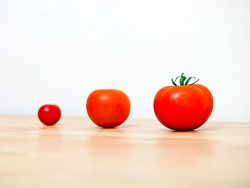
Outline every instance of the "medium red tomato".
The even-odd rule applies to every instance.
[[[127,95],[123,92],[119,90],[111,89],[99,89],[101,90],[96,90],[91,93],[88,97],[86,105],[86,107],[88,115],[93,122],[97,125],[104,128],[112,128],[120,125],[124,122],[125,122],[129,115],[130,111],[130,101]]]
[[[60,108],[56,105],[48,104],[41,106],[38,111],[38,117],[41,122],[46,125],[51,126],[55,124],[59,121],[61,116],[61,112]]]
[[[164,87],[158,91],[154,99],[154,111],[156,116],[161,123],[165,126],[171,129],[181,131],[186,131],[190,130],[195,129],[203,125],[207,120],[212,112],[213,108],[213,98],[211,93],[208,88],[204,86],[199,84],[195,84],[198,80],[191,84],[189,82],[193,77],[186,78],[182,72],[181,76],[177,77],[174,82],[173,78],[172,80],[173,86],[168,86]],[[180,85],[178,87],[176,83],[176,82],[179,77],[180,81]]]

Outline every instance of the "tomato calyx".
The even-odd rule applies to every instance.
[[[188,77],[188,78],[183,74],[185,73],[181,73],[181,75],[175,78],[175,81],[173,78],[171,79],[172,83],[174,86],[178,86],[177,83],[178,78],[179,80],[179,85],[182,86],[186,85],[190,86],[198,82],[200,80],[195,78],[197,77]],[[193,83],[189,84],[189,83],[192,78],[196,79]]]

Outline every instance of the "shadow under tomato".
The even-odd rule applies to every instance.
[[[39,150],[45,152],[54,152],[59,151],[63,149],[62,138],[62,134],[61,136],[60,130],[57,126],[45,126],[40,129],[39,132],[38,141],[39,139]]]
[[[158,139],[157,146],[157,155],[159,160],[159,165],[167,167],[178,168],[182,169],[184,168],[189,169],[204,164],[204,162],[210,161],[213,157],[214,152],[214,148],[213,143],[209,141],[203,133],[198,131],[193,131],[183,132],[173,131],[171,132],[163,132],[160,139]]]
[[[130,151],[130,144],[129,139],[126,135],[125,132],[118,128],[109,129],[97,128],[96,128],[89,137],[88,142],[88,149],[91,155],[98,158],[106,156],[107,157],[112,155],[112,157],[125,157],[129,155]]]

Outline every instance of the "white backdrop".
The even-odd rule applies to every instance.
[[[200,83],[206,85],[213,92],[215,103],[214,110],[210,120],[225,121],[250,121],[250,82],[250,2],[246,0],[189,0],[168,1],[164,0],[128,0],[124,1],[114,0],[78,0],[21,0],[0,0],[0,114],[36,114],[38,107],[45,103],[55,103],[61,106],[64,115],[71,116],[86,116],[85,107],[85,102],[88,95],[92,90],[100,88],[115,88],[123,90],[129,95],[132,105],[131,118],[155,118],[152,106],[154,96],[157,90],[166,85],[171,84],[170,79],[184,72],[188,75],[199,77]]]

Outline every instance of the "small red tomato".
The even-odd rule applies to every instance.
[[[125,122],[129,115],[130,111],[130,101],[127,95],[123,92],[119,90],[113,89],[99,89],[101,90],[96,90],[91,93],[88,97],[86,105],[86,108],[88,115],[93,122],[97,125],[104,128],[112,128],[120,125],[124,122]]]
[[[174,82],[173,78],[172,80],[173,86],[168,86],[164,87],[158,91],[155,97],[154,102],[154,111],[156,116],[161,123],[165,126],[171,129],[181,131],[186,131],[195,129],[203,125],[207,120],[211,114],[213,109],[213,98],[211,93],[208,88],[204,86],[199,84],[195,84],[198,80],[191,84],[189,82],[193,77],[186,78],[182,72],[181,76],[177,77]],[[180,77],[180,85],[177,87],[176,80]]]
[[[55,124],[59,121],[61,116],[61,112],[60,108],[56,105],[48,104],[41,106],[38,111],[38,117],[41,122],[46,125],[51,126]]]

